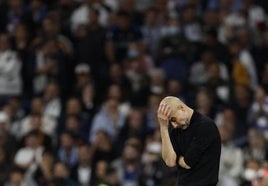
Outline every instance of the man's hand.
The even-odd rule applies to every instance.
[[[158,109],[158,120],[160,124],[161,127],[168,127],[169,123],[169,121],[171,114],[171,109],[165,102],[161,102]]]
[[[180,156],[178,162],[178,163],[181,167],[186,169],[190,169],[191,167],[186,164],[184,160],[184,157],[182,156]]]

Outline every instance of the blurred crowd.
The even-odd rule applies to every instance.
[[[268,18],[268,2],[263,0],[100,0],[0,0],[0,185],[9,186],[168,186],[176,184],[176,169],[167,168],[161,158],[161,141],[156,114],[160,100],[167,95],[177,96],[194,109],[214,119],[220,131],[222,142],[222,152],[220,166],[219,186],[268,186]]]

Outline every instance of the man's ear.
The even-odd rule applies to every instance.
[[[184,105],[179,104],[181,105],[178,105],[177,109],[178,107],[178,110],[180,110],[184,111],[186,109],[182,106]]]

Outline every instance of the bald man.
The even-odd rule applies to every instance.
[[[158,119],[160,126],[160,130],[162,142],[162,157],[168,167],[173,167],[177,166],[178,173],[177,186],[216,186],[218,180],[219,164],[221,149],[221,142],[218,130],[213,120],[205,116],[190,108],[179,99],[175,97],[170,96],[164,98],[161,102],[158,109]]]

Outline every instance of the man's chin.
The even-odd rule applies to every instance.
[[[188,128],[188,125],[181,125],[180,128],[184,130]]]

